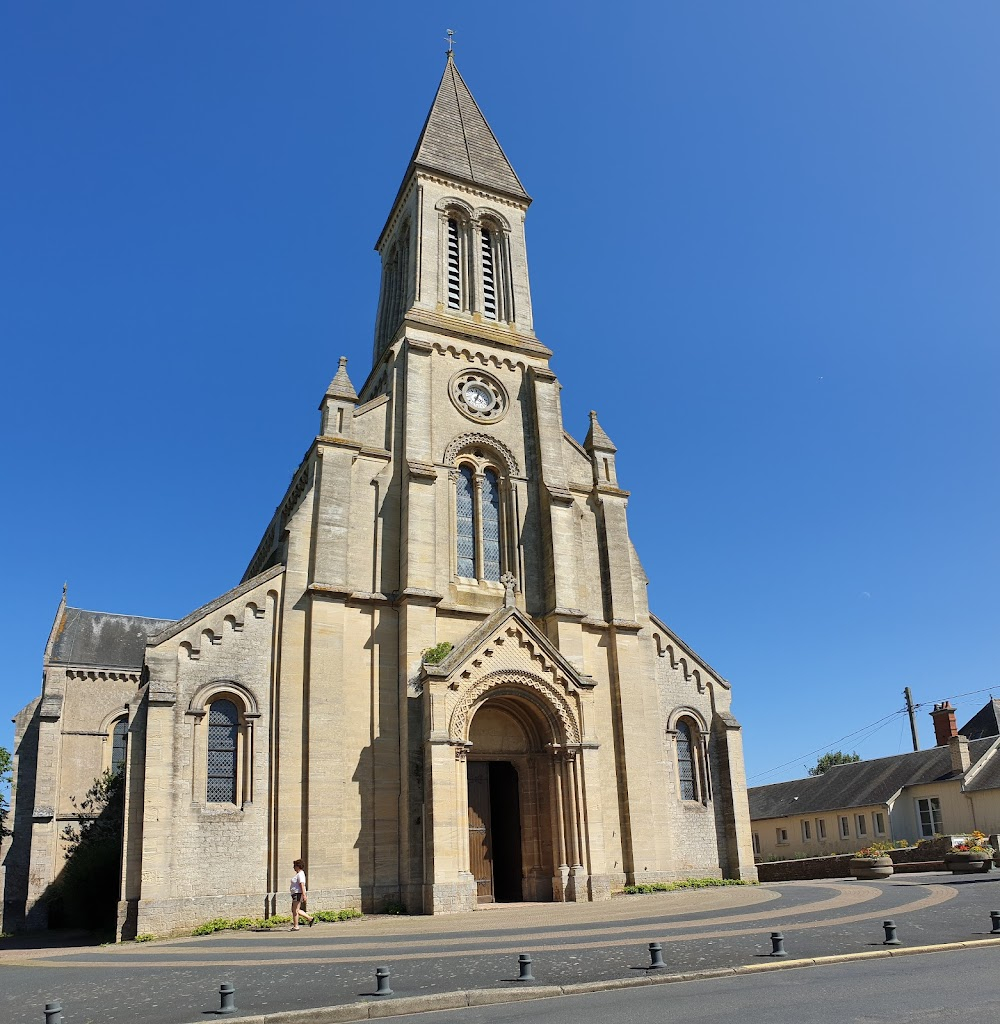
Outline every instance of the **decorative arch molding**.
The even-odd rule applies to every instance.
[[[474,208],[460,198],[452,196],[448,196],[439,200],[435,205],[435,210],[445,214],[449,212],[459,212],[470,221],[474,219],[476,215]]]
[[[689,706],[680,706],[672,710],[668,718],[667,731],[672,733],[676,732],[679,721],[684,718],[690,718],[694,723],[701,734],[706,735],[709,730],[708,724],[702,713],[695,709]]]
[[[435,342],[431,345],[435,351],[443,355],[448,355],[457,359],[461,358],[469,362],[477,362],[484,366],[491,365],[499,369],[504,368],[512,371],[517,370],[525,373],[528,365],[520,360],[513,360],[509,358],[501,358],[494,354],[488,354],[480,352],[473,353],[470,349],[452,344],[445,345],[439,342]]]
[[[100,732],[109,735],[114,724],[119,720],[123,718],[128,719],[129,706],[124,704],[119,706],[105,716],[102,720],[98,730]]]
[[[260,718],[260,712],[257,698],[249,688],[235,681],[228,679],[216,679],[202,685],[191,698],[186,714],[201,716],[206,714],[208,704],[215,698],[221,696],[234,697],[243,704],[242,713],[244,718],[249,719]]]
[[[460,695],[452,711],[449,724],[449,738],[451,743],[463,745],[468,743],[469,724],[479,705],[492,697],[505,695],[519,698],[534,706],[548,723],[557,742],[567,746],[578,746],[581,741],[581,730],[576,713],[564,694],[554,683],[523,669],[500,669],[484,677]]]
[[[491,222],[501,230],[507,233],[511,231],[510,221],[493,207],[479,206],[472,213],[473,219],[481,224]]]
[[[444,464],[450,466],[454,465],[458,456],[466,449],[477,446],[481,446],[489,449],[500,457],[503,462],[509,476],[520,476],[516,458],[507,446],[497,439],[489,435],[477,432],[467,432],[457,436],[449,443],[444,452],[443,459]]]

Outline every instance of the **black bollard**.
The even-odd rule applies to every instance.
[[[901,945],[901,942],[897,939],[896,932],[896,924],[891,920],[887,920],[883,922],[883,927],[885,931],[885,936],[884,945]]]
[[[389,996],[394,993],[389,984],[390,972],[388,966],[379,966],[376,970],[376,975],[377,987],[374,994],[377,996]]]
[[[517,980],[521,982],[527,982],[536,981],[531,972],[532,958],[526,954],[522,954],[518,956],[519,976]]]
[[[662,953],[662,944],[651,941],[648,946],[651,961],[649,969],[665,968],[666,966],[663,960]]]
[[[1000,912],[994,911],[990,913],[992,925],[991,935],[1000,935]]]
[[[788,955],[784,948],[784,935],[780,932],[772,932],[770,936],[772,944],[772,951],[769,955],[773,957],[783,957]]]
[[[231,982],[221,983],[219,990],[220,996],[220,1005],[219,1014],[229,1014],[237,1012],[234,1000],[235,998],[235,988]]]
[[[61,1004],[57,1001],[46,1003],[44,1012],[46,1024],[63,1024],[62,1009]]]

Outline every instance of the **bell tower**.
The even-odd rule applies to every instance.
[[[444,74],[386,223],[375,246],[382,260],[382,277],[373,353],[375,365],[398,337],[406,319],[428,328],[454,330],[486,340],[530,342],[534,337],[524,231],[524,215],[531,201],[459,72],[449,50]]]

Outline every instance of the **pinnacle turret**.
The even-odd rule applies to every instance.
[[[598,450],[604,452],[614,453],[618,450],[598,422],[596,410],[589,413],[590,419],[590,427],[583,446],[588,450]]]
[[[358,401],[358,396],[347,372],[347,357],[341,356],[339,362],[339,368],[326,391],[326,396],[356,402]]]

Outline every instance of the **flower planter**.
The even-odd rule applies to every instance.
[[[858,879],[874,879],[887,878],[893,874],[893,863],[890,855],[875,857],[854,857],[849,864],[850,875]]]
[[[970,851],[951,851],[945,854],[944,860],[945,868],[953,873],[981,873],[990,871],[993,866],[993,853]]]

